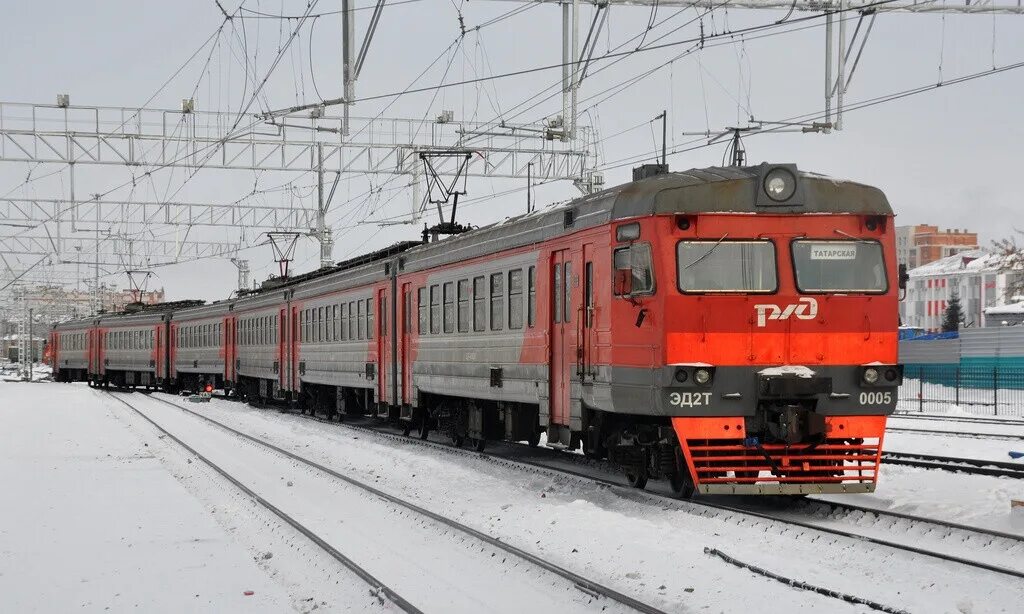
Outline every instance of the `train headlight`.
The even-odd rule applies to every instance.
[[[863,373],[863,378],[866,383],[870,384],[874,384],[878,381],[879,377],[879,373],[877,369],[868,367],[870,368],[865,369]]]
[[[697,369],[694,373],[694,380],[697,384],[704,385],[708,383],[711,378],[711,374],[708,370],[704,369]]]
[[[780,202],[785,201],[792,197],[796,189],[796,180],[792,173],[788,170],[783,168],[777,168],[770,171],[765,177],[763,184],[763,188],[765,192],[773,201]]]

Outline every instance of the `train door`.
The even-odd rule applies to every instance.
[[[288,377],[287,373],[291,371],[285,366],[290,363],[289,356],[287,349],[290,342],[288,319],[288,311],[286,307],[280,309],[277,316],[278,321],[277,332],[277,347],[276,349],[278,369],[279,385],[282,390],[287,388]]]
[[[413,309],[412,300],[413,295],[411,284],[405,282],[402,286],[402,306],[400,316],[396,317],[398,332],[400,339],[400,343],[398,360],[400,375],[401,387],[399,403],[403,405],[411,404],[412,374],[412,365],[410,347],[412,328]]]
[[[297,392],[299,390],[298,373],[298,366],[300,354],[299,335],[300,335],[298,314],[300,310],[298,306],[292,305],[290,313],[282,328],[287,332],[287,338],[283,353],[281,357],[283,361],[282,366],[288,364],[288,373],[287,378],[281,381],[290,383],[290,390]]]
[[[390,326],[392,318],[388,310],[389,292],[385,287],[376,291],[374,300],[376,304],[377,315],[374,325],[377,329],[375,337],[377,362],[375,370],[378,375],[376,398],[380,401],[377,414],[388,415],[388,405],[391,401],[392,397],[390,389],[395,377],[393,370],[393,360],[394,354],[391,342],[394,338]]]
[[[158,380],[161,375],[161,363],[160,359],[162,346],[161,333],[161,328],[159,325],[155,325],[152,330],[153,342],[151,357],[151,364],[154,370],[154,380]]]
[[[550,327],[551,332],[549,373],[550,391],[550,425],[568,426],[570,413],[570,377],[574,369],[573,344],[576,334],[572,327],[573,314],[571,296],[572,263],[568,249],[552,252],[550,275],[551,291]]]
[[[231,317],[225,317],[222,321],[222,332],[221,336],[218,340],[221,350],[221,356],[223,360],[224,370],[223,375],[225,384],[223,385],[228,386],[228,382],[233,381],[233,350],[231,340]]]
[[[93,374],[97,373],[96,364],[96,339],[95,341],[96,333],[95,329],[90,329],[86,331],[87,347],[87,357],[88,373]]]
[[[577,371],[580,381],[585,385],[592,383],[593,371],[593,347],[596,310],[595,295],[594,244],[588,243],[583,245],[582,262],[582,294],[577,311],[578,315],[576,324],[578,355]]]

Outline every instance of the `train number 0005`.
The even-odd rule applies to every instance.
[[[859,396],[859,401],[861,405],[879,405],[890,404],[892,401],[892,392],[861,392]]]

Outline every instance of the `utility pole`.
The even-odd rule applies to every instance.
[[[34,339],[33,312],[33,308],[29,307],[28,312],[28,364],[26,372],[26,378],[28,381],[32,381],[33,375],[33,368],[35,360],[35,344]]]
[[[343,107],[342,136],[349,136],[350,110],[351,102],[355,97],[354,89],[356,76],[355,61],[353,50],[355,35],[355,16],[353,11],[352,0],[342,0],[342,25],[343,67],[343,96],[344,100]]]
[[[320,267],[325,268],[333,265],[333,248],[332,229],[327,225],[326,218],[328,203],[324,196],[323,167],[323,146],[321,142],[317,149],[318,162],[317,167],[317,174],[318,180],[317,187],[318,199],[316,236],[320,244]]]

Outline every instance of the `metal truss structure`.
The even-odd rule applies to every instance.
[[[215,257],[225,257],[233,255],[243,246],[238,243],[226,242],[180,241],[166,239],[136,238],[114,235],[101,237],[100,242],[109,244],[109,250],[103,254],[115,256],[116,260],[89,260],[87,255],[95,253],[96,239],[92,237],[80,238],[64,238],[59,240],[54,237],[35,234],[0,236],[0,254],[11,255],[41,256],[78,253],[86,255],[84,260],[61,259],[59,263],[95,265],[98,261],[101,265],[128,267],[138,264],[153,266],[172,264],[176,262]]]
[[[294,205],[236,204],[223,204],[169,201],[165,202],[94,198],[75,202],[68,199],[37,199],[0,198],[0,219],[12,226],[31,225],[42,220],[60,220],[74,224],[81,222],[91,224],[126,224],[225,227],[310,229],[315,227],[317,210]]]
[[[355,0],[341,0],[342,97],[259,115],[199,111],[190,98],[178,109],[72,106],[67,95],[58,96],[57,105],[0,102],[0,162],[66,165],[69,177],[69,197],[0,199],[0,292],[24,284],[73,279],[65,264],[92,267],[94,292],[99,292],[101,271],[160,265],[208,257],[230,257],[239,269],[239,286],[248,286],[248,261],[236,258],[241,245],[230,241],[172,240],[137,231],[157,227],[220,227],[300,233],[319,240],[321,266],[331,263],[334,242],[326,216],[340,175],[407,176],[414,187],[412,213],[415,221],[423,206],[416,194],[424,177],[421,160],[426,156],[437,160],[430,173],[436,177],[506,178],[539,181],[570,180],[586,194],[602,186],[603,177],[595,172],[597,147],[591,129],[577,124],[578,92],[587,75],[612,6],[693,8],[708,10],[724,8],[814,12],[825,14],[825,98],[827,117],[815,130],[841,130],[844,93],[879,12],[998,14],[1024,14],[1023,0],[963,0],[959,3],[909,0],[498,0],[508,2],[538,2],[561,6],[562,114],[537,125],[498,125],[460,121],[448,110],[431,121],[377,117],[351,118],[357,82],[387,2],[376,0],[361,40],[357,40]],[[184,169],[189,175],[215,169],[317,174],[316,202],[268,204],[246,197],[234,203],[161,202],[110,197],[75,198],[75,169],[86,167],[126,168],[135,182],[164,169]],[[595,7],[585,37],[581,37],[581,4]],[[468,162],[443,153],[471,151]],[[324,173],[334,173],[334,187],[326,190]],[[848,42],[847,22],[859,18]],[[340,116],[328,115],[326,109],[340,104]]]
[[[570,4],[588,4],[596,6],[614,5],[648,7],[655,5],[667,7],[716,9],[720,8],[741,9],[766,9],[822,12],[839,9],[840,0],[732,0],[726,2],[722,0],[528,0],[532,2],[561,5]],[[955,3],[947,3],[934,0],[896,0],[889,2],[874,0],[845,0],[845,6],[852,10],[873,10],[881,12],[996,14],[1024,14],[1024,6],[1017,0],[965,0]],[[500,0],[501,1],[523,2],[527,0]]]
[[[118,107],[70,106],[0,102],[0,161],[86,165],[115,165],[140,169],[140,174],[163,168],[260,170],[265,171],[316,171],[383,175],[410,174],[419,162],[419,153],[462,148],[462,142],[471,137],[477,158],[467,171],[470,177],[526,178],[528,164],[532,164],[535,178],[576,180],[584,178],[592,165],[589,133],[579,135],[571,145],[545,135],[543,127],[530,125],[495,128],[492,124],[456,121],[445,115],[433,122],[409,119],[349,118],[349,136],[343,134],[344,117],[323,116],[320,111],[253,119],[231,132],[236,116],[229,113]],[[322,167],[316,153],[323,148]]]

